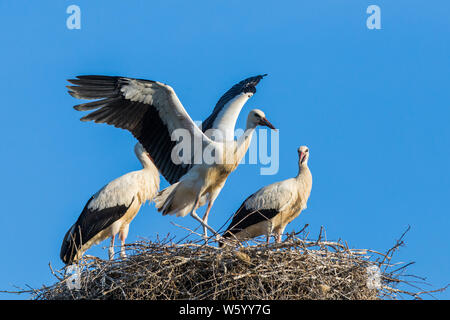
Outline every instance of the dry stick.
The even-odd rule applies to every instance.
[[[201,237],[202,235],[196,232],[195,231],[196,229],[197,231],[198,227],[193,231],[194,230],[192,230],[188,228],[177,224],[173,222],[170,222],[171,224],[175,226],[183,229],[187,231],[189,231],[189,232],[188,236],[187,236],[181,239],[183,240],[187,238],[191,235],[194,234]],[[180,241],[177,242],[177,243],[178,244]]]
[[[393,253],[401,246],[404,244],[403,239],[406,234],[410,229],[410,228],[409,224],[407,228],[396,242],[396,244],[390,249],[389,249],[385,255],[385,257],[382,261],[381,263],[382,265],[387,258],[388,257],[392,257]]]
[[[156,242],[144,241],[128,245],[136,253],[125,260],[84,262],[83,282],[80,292],[69,290],[62,281],[52,287],[46,287],[32,292],[37,299],[113,298],[128,299],[189,299],[212,298],[218,299],[237,298],[298,299],[304,298],[313,299],[372,299],[382,296],[393,299],[404,294],[417,299],[422,295],[440,291],[439,290],[413,292],[389,287],[384,283],[411,284],[392,274],[382,273],[382,286],[377,290],[369,290],[365,285],[367,278],[366,267],[375,263],[369,259],[383,257],[382,262],[377,262],[378,266],[392,267],[390,260],[395,250],[390,250],[386,255],[373,253],[371,258],[360,254],[361,250],[349,249],[345,242],[322,241],[323,226],[319,235],[319,239],[315,241],[306,239],[310,232],[304,232],[303,240],[294,235],[279,244],[250,246],[242,248],[242,252],[249,256],[251,264],[244,263],[236,257],[235,250],[224,250],[209,245],[192,243],[174,244],[168,242],[169,236]],[[323,292],[318,289],[319,284],[331,287]],[[106,279],[109,284],[106,288],[102,287],[102,279]],[[393,273],[401,271],[406,268],[397,268]],[[396,246],[402,243],[403,234]]]
[[[51,262],[49,262],[48,265],[51,271],[52,275],[53,275],[60,281],[66,280],[69,277],[63,278],[59,277],[55,272],[52,267],[51,264]]]
[[[192,233],[189,233],[188,235],[180,239],[177,243],[178,244],[179,244],[190,236],[191,236]],[[196,232],[195,231],[200,227],[200,225],[192,231]],[[198,234],[197,232],[196,234]]]

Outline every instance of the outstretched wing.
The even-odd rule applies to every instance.
[[[255,76],[243,80],[236,84],[223,95],[219,100],[210,116],[202,122],[203,133],[212,128],[226,130],[226,129],[234,131],[234,127],[237,119],[242,108],[247,101],[256,91],[256,86],[263,77],[267,76],[267,74]]]
[[[172,184],[189,170],[192,159],[186,162],[187,157],[175,163],[172,158],[172,150],[177,143],[170,138],[176,129],[183,129],[187,131],[192,139],[199,139],[204,143],[213,143],[210,139],[203,134],[190,117],[179,100],[173,89],[168,85],[155,81],[122,77],[100,76],[78,76],[76,79],[67,80],[76,86],[68,86],[69,92],[73,97],[81,99],[100,99],[95,101],[77,105],[73,107],[79,111],[94,111],[81,118],[82,121],[93,121],[97,123],[106,123],[130,131],[138,140],[153,159],[156,166],[164,177]]]

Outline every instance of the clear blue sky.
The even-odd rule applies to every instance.
[[[238,81],[252,75],[269,73],[245,108],[237,124],[244,127],[247,111],[256,107],[264,110],[269,120],[280,129],[280,170],[276,176],[259,176],[259,165],[243,165],[230,176],[211,213],[210,226],[220,227],[248,195],[267,184],[294,176],[297,172],[297,146],[308,145],[311,151],[310,164],[314,182],[308,209],[285,230],[298,230],[307,222],[314,237],[324,225],[329,240],[345,239],[351,247],[386,251],[410,224],[411,229],[406,238],[406,244],[396,256],[396,261],[416,261],[407,272],[425,277],[436,289],[449,283],[450,262],[449,211],[450,181],[450,58],[450,3],[446,1],[333,1],[86,1],[4,1],[0,2],[2,120],[0,130],[2,136],[0,166],[3,170],[0,192],[2,205],[0,243],[0,290],[14,290],[13,285],[38,287],[55,282],[48,267],[60,268],[59,251],[64,234],[80,213],[89,197],[110,180],[140,167],[133,153],[134,138],[128,132],[105,125],[79,122],[82,114],[71,109],[78,101],[66,94],[66,80],[80,74],[122,75],[157,80],[170,84],[194,119],[204,119],[222,94]],[[131,225],[128,242],[170,233],[182,236],[184,231],[172,225],[170,221],[190,227],[197,226],[191,218],[162,217],[151,205],[146,205]],[[66,9],[71,3],[81,7],[81,30],[68,30]],[[381,7],[381,30],[368,30],[366,9],[372,3]],[[90,254],[107,257],[103,244],[89,250]],[[0,294],[0,298],[28,298],[23,296]],[[449,299],[450,292],[437,295]]]

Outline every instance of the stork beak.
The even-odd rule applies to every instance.
[[[303,162],[305,156],[305,153],[303,152],[299,152],[299,155],[300,163],[304,163]]]
[[[261,121],[260,125],[269,127],[271,129],[277,131],[277,129],[267,120],[268,119],[264,117],[264,118],[261,119]]]

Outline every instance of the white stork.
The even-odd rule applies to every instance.
[[[121,243],[121,249],[120,254],[122,258],[126,257],[124,246],[125,240],[128,234],[130,222],[134,219],[140,208],[147,200],[151,201],[158,191],[160,182],[159,173],[148,153],[144,150],[141,144],[137,143],[134,149],[137,157],[143,166],[142,170],[134,171],[126,174],[110,182],[89,199],[75,224],[69,229],[64,238],[61,248],[60,257],[64,263],[71,264],[82,256],[84,252],[93,245],[111,237],[109,249],[109,258],[113,260],[114,252],[114,239],[118,233]]]
[[[298,149],[299,159],[299,171],[296,177],[281,181],[264,187],[259,190],[246,199],[234,215],[230,224],[224,234],[224,238],[232,238],[240,240],[253,238],[262,235],[266,235],[268,244],[272,232],[276,234],[276,241],[281,243],[281,236],[286,226],[301,213],[302,210],[306,209],[312,186],[312,176],[308,166],[309,150],[306,146],[302,146]],[[223,245],[223,241],[219,244]]]
[[[252,134],[257,125],[263,125],[274,129],[261,110],[253,110],[248,117],[246,134],[238,141],[234,141],[234,127],[238,116],[244,104],[256,91],[255,87],[264,75],[243,80],[228,91],[219,101],[210,117],[204,121],[202,126],[205,131],[211,128],[218,130],[222,135],[213,134],[216,139],[212,140],[209,133],[203,133],[196,125],[186,111],[172,88],[165,84],[155,81],[120,77],[98,76],[81,76],[69,81],[78,86],[68,86],[70,94],[77,98],[99,100],[75,106],[76,110],[83,111],[99,109],[83,117],[82,121],[93,121],[97,123],[105,123],[128,130],[137,138],[154,160],[156,166],[164,177],[173,185],[163,191],[155,200],[159,209],[165,214],[176,214],[183,217],[189,213],[206,228],[214,232],[206,223],[211,206],[222,188],[228,175],[235,169],[247,150]],[[210,150],[217,159],[234,159],[231,163],[227,161],[213,164],[193,163],[198,157],[198,153],[192,153],[187,160],[173,159],[172,151],[177,143],[171,138],[176,129],[184,129],[200,146],[201,160],[205,150]],[[209,203],[203,220],[198,217],[195,210],[206,203],[206,197]]]
[[[203,163],[198,165],[194,165],[180,180],[180,181],[161,191],[154,199],[156,208],[165,215],[169,214],[184,217],[189,213],[202,224],[205,238],[207,237],[207,228],[216,233],[214,230],[208,227],[207,222],[209,213],[214,202],[224,185],[229,174],[235,170],[247,151],[254,131],[258,125],[265,126],[275,129],[271,123],[266,118],[264,113],[261,110],[255,109],[249,113],[247,120],[246,130],[242,136],[238,141],[215,142],[209,141],[205,147],[213,147],[216,154],[219,154],[220,160],[218,163],[209,164]],[[208,205],[204,216],[202,220],[195,214],[196,209],[205,204],[208,200]]]

